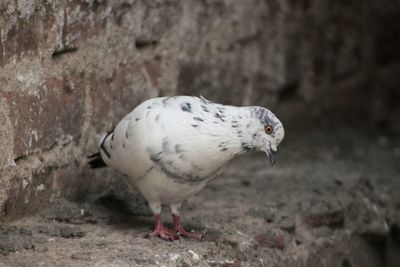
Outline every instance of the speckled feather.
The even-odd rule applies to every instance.
[[[197,192],[206,185],[227,162],[244,152],[261,150],[271,154],[284,137],[284,131],[281,123],[271,111],[261,107],[239,107],[229,106],[213,103],[201,97],[177,96],[149,99],[141,104],[119,122],[114,131],[103,136],[100,143],[100,152],[103,159],[106,163],[127,176],[127,180],[141,192],[148,201],[154,212],[158,212],[160,204],[174,205],[179,207],[181,202]],[[273,132],[269,135],[264,132],[264,125],[269,125],[273,126]]]

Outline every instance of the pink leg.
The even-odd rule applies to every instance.
[[[147,235],[146,234],[146,238],[154,237],[158,237],[164,240],[172,241],[177,239],[177,238],[173,231],[165,227],[162,223],[160,214],[156,214],[154,217],[155,224],[155,228],[153,232]]]
[[[200,240],[201,240],[202,236],[202,234],[201,233],[193,232],[187,232],[184,228],[182,224],[180,216],[176,214],[172,213],[172,216],[174,225],[174,229],[178,237],[181,236],[185,238]]]

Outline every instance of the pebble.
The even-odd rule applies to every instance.
[[[85,236],[86,233],[79,228],[77,227],[76,227],[65,226],[60,229],[60,236],[64,238],[81,237]]]

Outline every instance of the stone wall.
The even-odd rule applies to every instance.
[[[105,170],[96,177],[85,166],[85,156],[93,152],[99,135],[117,123],[121,117],[145,99],[156,96],[179,94],[202,95],[214,101],[239,105],[263,105],[276,108],[287,123],[288,127],[308,124],[326,126],[332,121],[366,123],[370,126],[379,125],[394,133],[399,131],[398,121],[399,107],[394,99],[400,99],[398,93],[400,61],[400,27],[397,21],[400,14],[400,0],[362,1],[222,0],[142,0],[72,0],[66,1],[2,0],[0,7],[0,212],[10,218],[37,211],[58,195],[78,200],[93,192],[102,193],[111,182],[98,179],[107,176]]]

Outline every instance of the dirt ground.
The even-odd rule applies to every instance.
[[[359,266],[400,266],[400,142],[387,137],[368,138],[353,132],[343,132],[339,134],[327,134],[320,132],[288,136],[279,148],[279,161],[274,167],[270,168],[266,156],[260,153],[248,154],[231,162],[216,179],[197,195],[188,200],[182,211],[185,227],[205,233],[203,241],[180,240],[172,242],[143,238],[152,228],[152,217],[147,208],[137,213],[125,209],[123,202],[108,197],[93,203],[72,203],[59,199],[35,217],[26,218],[0,225],[0,266],[320,266],[354,267]],[[167,210],[163,216],[168,225],[172,224]]]

